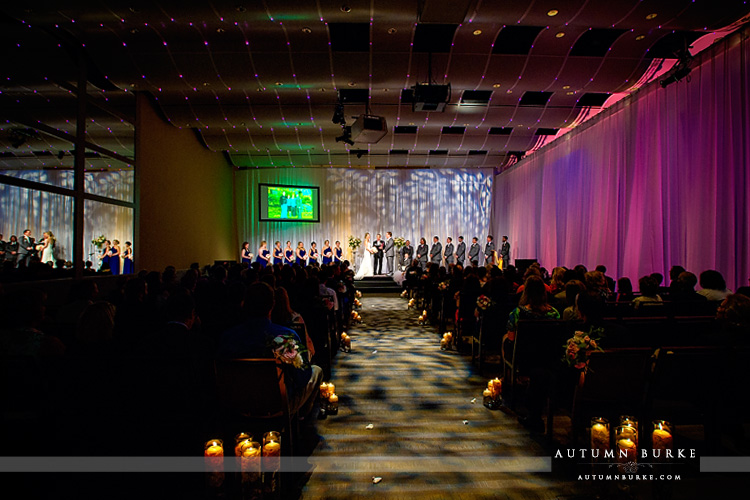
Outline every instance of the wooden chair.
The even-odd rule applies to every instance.
[[[288,455],[292,455],[295,448],[296,427],[296,416],[290,410],[285,378],[285,366],[275,359],[236,359],[216,361],[216,371],[217,393],[221,404],[224,420],[230,425],[248,420],[265,423],[265,430],[272,430],[269,425],[280,425],[282,434],[286,434],[282,443]],[[232,427],[231,432],[240,431]]]
[[[589,359],[589,366],[582,383],[575,389],[571,413],[573,440],[575,444],[590,418],[596,416],[608,417],[612,423],[621,415],[644,415],[647,396],[647,385],[650,375],[654,350],[650,348],[624,348],[592,353]]]

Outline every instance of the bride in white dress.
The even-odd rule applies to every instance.
[[[41,263],[50,263],[54,267],[56,267],[54,252],[56,244],[56,239],[51,231],[47,231],[43,233],[44,237],[42,246],[42,252]]]
[[[359,269],[354,278],[355,280],[359,280],[365,277],[370,277],[374,276],[373,263],[372,264],[374,250],[371,245],[370,238],[370,234],[366,232],[363,243],[363,254]]]

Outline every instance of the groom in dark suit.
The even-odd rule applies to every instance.
[[[385,242],[381,239],[381,235],[377,234],[376,240],[373,244],[373,248],[377,250],[374,255],[373,268],[373,275],[382,275],[382,268],[385,244]]]
[[[16,268],[22,267],[27,268],[34,250],[33,242],[31,238],[31,231],[28,229],[24,230],[24,231],[19,244],[17,257]]]

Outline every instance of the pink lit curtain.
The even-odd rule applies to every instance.
[[[609,276],[637,278],[658,271],[666,276],[672,265],[681,265],[697,275],[708,268],[722,272],[731,288],[747,284],[750,272],[750,44],[737,34],[704,51],[696,60],[690,78],[663,88],[655,82],[496,177],[491,226],[496,234],[508,234],[511,245],[511,258],[536,258],[549,269],[556,265],[572,266],[581,263],[590,268],[600,263],[607,266]]]

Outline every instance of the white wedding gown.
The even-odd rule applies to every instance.
[[[52,243],[43,248],[41,262],[45,263],[49,262],[56,266],[54,255],[54,247]]]
[[[368,250],[372,248],[368,243],[366,243],[363,252],[362,260],[361,261],[360,266],[354,278],[356,280],[360,280],[365,277],[370,277],[374,276],[373,265],[373,256]]]

